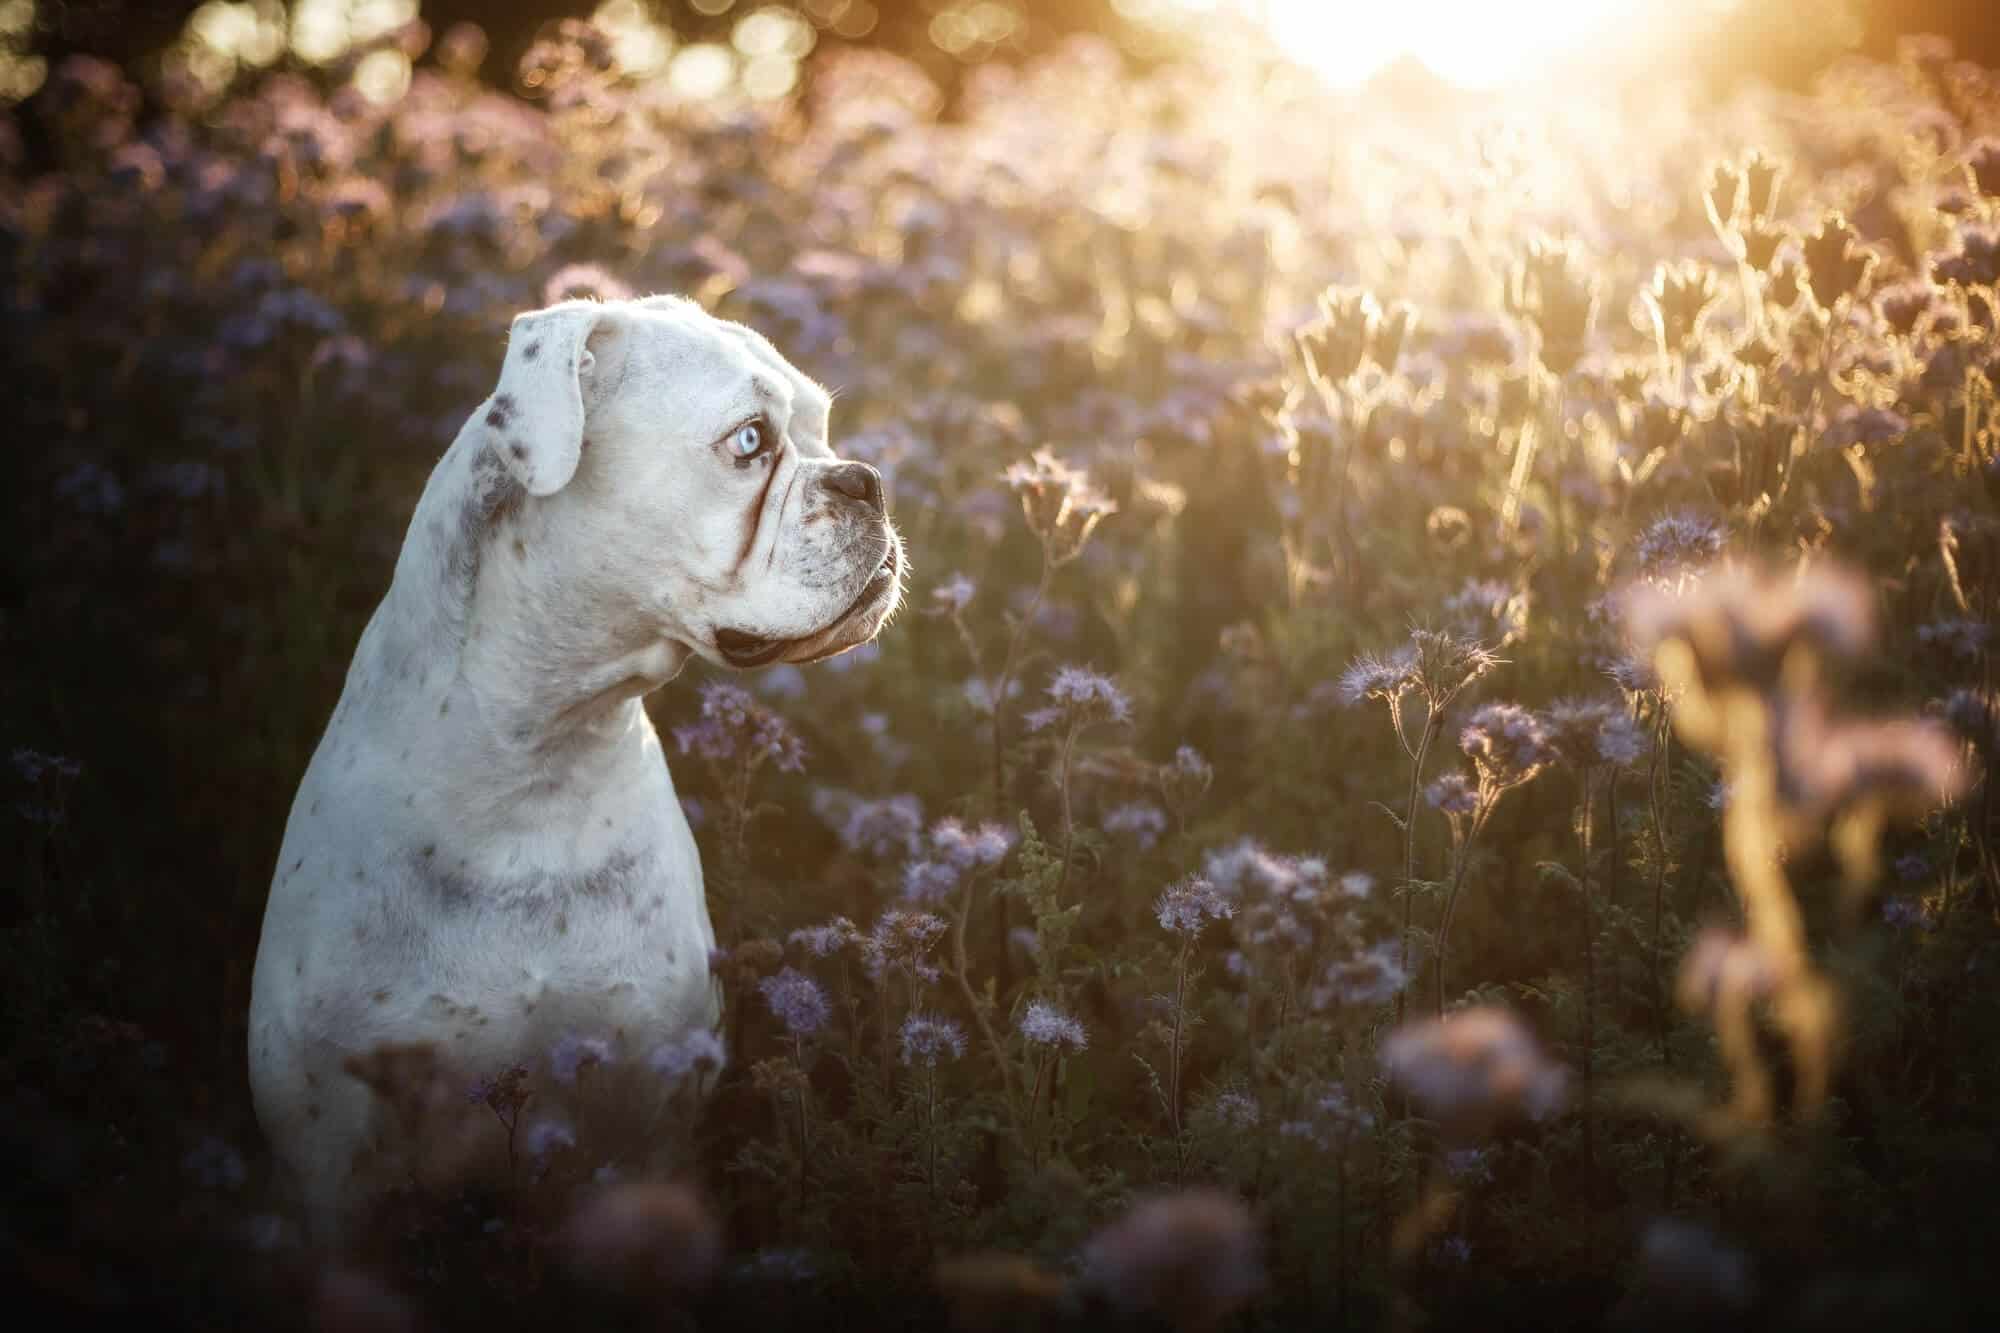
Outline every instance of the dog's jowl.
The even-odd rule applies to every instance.
[[[342,695],[293,804],[265,916],[250,1013],[249,1060],[257,1111],[320,1239],[338,1242],[376,1191],[393,1182],[468,1183],[506,1167],[509,1130],[479,1095],[498,1086],[536,1122],[588,1137],[592,1151],[633,1171],[666,1169],[681,1147],[674,1114],[701,1093],[643,1057],[719,1020],[719,1000],[707,968],[714,940],[696,847],[642,698],[697,657],[723,669],[819,660],[872,638],[899,604],[904,560],[874,469],[835,458],[827,442],[829,397],[758,335],[675,297],[559,305],[515,320],[495,391],[458,432],[420,497],[388,590],[358,643]]]

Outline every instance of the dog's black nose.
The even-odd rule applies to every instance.
[[[856,462],[845,462],[829,469],[824,475],[824,484],[880,514],[884,511],[884,497],[880,474],[872,465]]]

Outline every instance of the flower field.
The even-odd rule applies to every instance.
[[[510,1327],[535,1323],[986,1328],[1951,1328],[2000,1305],[1990,1272],[2000,1066],[2000,815],[1984,771],[2000,738],[1993,630],[2000,605],[2000,77],[1919,39],[1892,62],[1841,62],[1805,94],[1747,90],[1716,106],[1671,89],[1572,109],[1439,109],[1329,91],[1248,49],[1218,46],[1141,73],[1086,38],[1022,66],[975,69],[951,109],[920,70],[880,51],[830,52],[790,97],[735,104],[626,75],[601,32],[565,23],[497,90],[476,29],[402,33],[415,74],[388,94],[289,73],[150,90],[82,57],[53,70],[31,111],[0,114],[0,351],[12,430],[4,710],[17,889],[6,917],[7,1236],[34,1299],[177,1326]],[[685,674],[648,700],[705,862],[723,1028],[629,1051],[583,1030],[449,1097],[508,1128],[517,1170],[499,1195],[398,1190],[351,1255],[306,1246],[251,1111],[243,1061],[250,972],[285,817],[433,464],[494,385],[511,317],[559,299],[678,292],[756,329],[835,394],[832,448],[879,469],[909,556],[906,608],[875,643],[813,667]],[[572,1083],[611,1061],[712,1078],[688,1179],[645,1183],[522,1093],[529,1066]],[[358,1057],[355,1072],[397,1106],[428,1073]]]

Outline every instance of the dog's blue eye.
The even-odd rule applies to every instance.
[[[729,439],[729,449],[735,457],[747,459],[761,452],[765,446],[765,431],[760,422],[750,422],[740,427]]]

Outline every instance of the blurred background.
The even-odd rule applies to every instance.
[[[588,17],[614,36],[622,68],[672,78],[689,88],[775,99],[793,91],[828,50],[857,45],[883,49],[921,64],[951,100],[967,72],[983,63],[1033,57],[1081,30],[1099,34],[1141,68],[1205,42],[1266,40],[1340,87],[1415,79],[1465,89],[1575,87],[1578,76],[1627,83],[1691,75],[1720,95],[1752,78],[1797,87],[1842,54],[1888,55],[1901,34],[1921,32],[1948,38],[1963,59],[2000,62],[2000,7],[1989,0],[1552,0],[1535,4],[1424,0],[1392,5],[1331,0],[799,0],[775,4],[749,0],[73,0],[0,0],[0,103],[31,99],[65,56],[84,52],[111,61],[145,85],[168,73],[219,87],[240,73],[284,65],[344,74],[355,61],[374,58],[369,78],[388,88],[399,78],[393,34],[417,21],[439,34],[456,21],[477,21],[492,44],[482,72],[490,82],[514,80],[520,57],[550,23]]]

